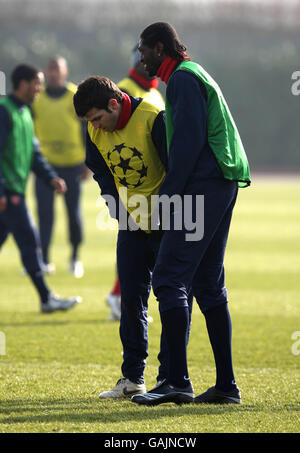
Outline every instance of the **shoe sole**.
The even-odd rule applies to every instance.
[[[162,396],[158,398],[149,399],[148,397],[143,397],[132,399],[132,401],[136,403],[141,405],[154,406],[165,403],[174,403],[178,405],[187,404],[192,403],[194,400],[194,396],[183,393],[175,392],[177,393],[170,393]]]
[[[241,404],[241,399],[232,397],[215,397],[214,399],[210,400],[202,400],[195,398],[194,400],[194,404]]]
[[[68,307],[60,308],[51,309],[47,309],[43,307],[41,307],[41,313],[47,314],[59,311],[66,311],[72,308],[83,301],[82,300],[81,298],[78,298],[78,300]]]
[[[62,311],[64,312],[72,308],[76,305],[77,305],[77,303],[67,308],[60,308],[47,310],[43,309],[41,309],[41,313],[44,314],[54,313],[55,312]]]
[[[124,394],[124,393],[117,396],[100,396],[103,394],[99,394],[99,399],[126,399],[131,398],[136,395],[141,395],[146,392],[135,391],[133,392],[128,392],[128,394]]]

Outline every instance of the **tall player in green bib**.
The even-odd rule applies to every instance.
[[[185,228],[179,231],[174,228],[164,232],[153,275],[153,289],[159,303],[159,308],[168,351],[168,370],[165,382],[143,395],[132,396],[132,401],[139,404],[154,405],[167,402],[224,403],[241,403],[241,393],[236,384],[232,361],[231,340],[231,320],[225,283],[224,258],[231,220],[239,187],[246,187],[251,183],[248,161],[236,126],[222,92],[211,76],[198,64],[190,60],[175,30],[170,24],[159,22],[148,26],[141,34],[139,47],[142,63],[150,76],[157,76],[166,83],[166,123],[168,158],[168,170],[160,191],[160,196],[179,196],[185,206],[186,195],[193,199],[189,213],[195,219],[197,197],[202,196],[204,200],[203,215],[204,233],[202,238],[188,241]],[[188,295],[191,290],[205,318],[216,366],[216,384],[195,398],[188,371],[186,338],[190,323],[188,301]]]
[[[101,189],[101,195],[107,200],[113,200],[117,210],[108,203],[111,215],[119,220],[119,229],[117,247],[117,268],[120,281],[121,299],[120,337],[123,345],[123,363],[121,368],[123,376],[112,390],[102,392],[99,398],[119,398],[145,392],[144,371],[148,349],[148,335],[147,316],[148,300],[151,288],[152,274],[160,242],[160,233],[151,231],[151,218],[150,199],[152,195],[157,195],[165,175],[166,153],[164,114],[158,107],[142,99],[129,96],[118,88],[112,81],[105,77],[94,76],[88,78],[80,84],[74,98],[74,104],[77,115],[88,120],[86,143],[86,164],[92,171]],[[131,205],[132,197],[142,196],[146,202],[139,210],[139,220],[134,216],[136,207]],[[161,351],[160,360],[165,369],[166,351]]]

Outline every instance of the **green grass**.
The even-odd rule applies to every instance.
[[[177,406],[170,404],[149,408],[138,407],[128,400],[116,401],[99,401],[98,392],[111,388],[120,376],[121,354],[122,349],[118,333],[118,323],[108,321],[109,311],[104,299],[114,282],[116,230],[99,231],[96,226],[96,218],[101,208],[97,206],[98,188],[92,180],[84,186],[83,204],[85,223],[85,244],[81,251],[86,273],[83,279],[75,280],[68,273],[68,258],[69,254],[63,203],[57,199],[57,218],[52,253],[57,269],[56,275],[48,278],[48,282],[56,292],[65,295],[80,294],[85,301],[71,312],[42,315],[39,311],[38,298],[28,278],[20,275],[21,266],[17,249],[10,237],[0,254],[0,329],[6,336],[6,355],[0,355],[0,432],[31,432],[174,433],[223,432],[300,432],[299,408],[300,356],[292,354],[292,333],[300,330],[300,208],[300,183],[296,181],[264,181],[254,179],[253,187],[240,192],[232,224],[226,259],[226,278],[233,324],[233,349],[236,378],[243,394],[243,404],[239,406]],[[189,371],[197,394],[214,384],[215,374],[214,364],[203,317],[195,304],[189,350]],[[145,375],[148,389],[155,383],[160,330],[160,324],[157,303],[152,295],[149,304],[154,321],[149,327],[150,346]],[[31,182],[28,192],[28,201],[34,213]]]

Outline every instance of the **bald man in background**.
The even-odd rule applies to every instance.
[[[46,85],[32,106],[36,135],[40,142],[41,150],[47,160],[55,169],[59,176],[65,179],[68,189],[64,196],[68,218],[69,236],[71,247],[71,252],[69,264],[69,270],[77,278],[82,277],[84,272],[83,265],[79,257],[79,247],[82,242],[82,221],[80,207],[81,186],[82,180],[87,178],[88,170],[84,163],[85,153],[82,129],[83,125],[76,115],[73,106],[73,96],[77,88],[73,83],[67,81],[69,73],[67,62],[63,57],[50,58],[45,71]],[[49,253],[54,221],[54,195],[40,178],[36,178],[35,185],[43,261],[45,272],[52,275],[55,271],[55,265],[51,262]]]

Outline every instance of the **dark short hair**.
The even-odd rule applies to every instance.
[[[36,78],[37,76],[41,71],[40,69],[32,65],[26,64],[21,64],[17,66],[16,66],[13,71],[11,75],[11,79],[13,87],[13,89],[18,89],[19,85],[22,80],[29,82]]]
[[[73,98],[74,107],[77,115],[80,117],[84,117],[92,108],[103,109],[107,110],[109,100],[113,98],[117,100],[120,104],[124,98],[122,92],[113,81],[106,77],[100,76],[90,76],[80,83],[76,92]]]
[[[158,22],[150,25],[144,29],[140,36],[144,44],[150,48],[154,48],[155,44],[159,42],[163,43],[165,53],[169,56],[179,61],[184,60],[184,55],[186,48],[184,44],[180,42],[179,38],[176,31],[170,24],[163,22]]]

